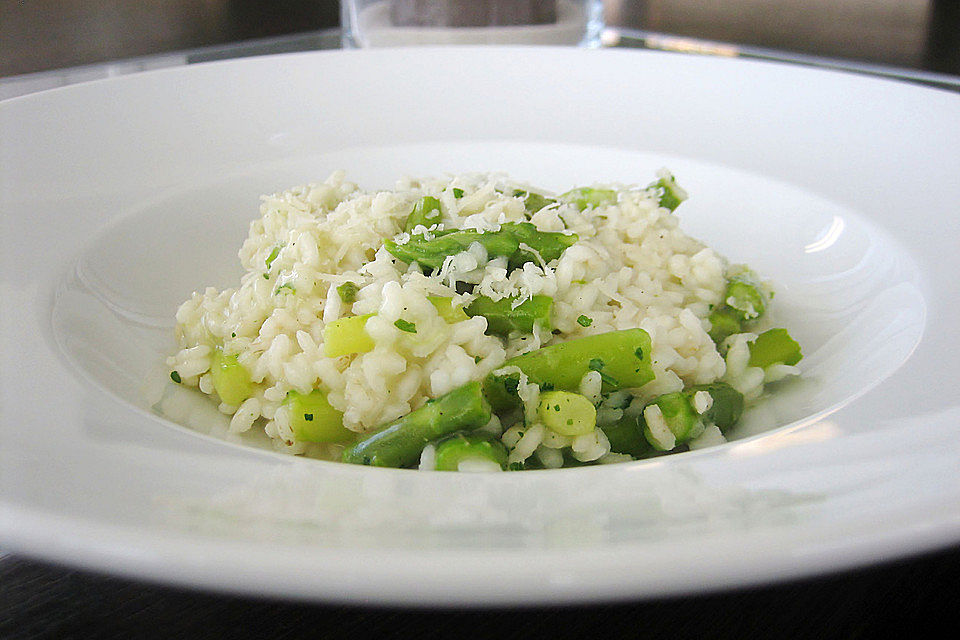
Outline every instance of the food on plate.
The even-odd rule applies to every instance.
[[[800,347],[784,328],[768,328],[772,289],[745,265],[735,265],[681,230],[676,210],[688,196],[670,173],[662,169],[652,183],[641,186],[597,185],[554,195],[499,175],[471,174],[435,179],[402,179],[393,190],[362,191],[338,171],[325,181],[266,196],[238,254],[246,272],[235,289],[196,291],[176,312],[179,351],[168,359],[171,380],[208,394],[230,418],[231,432],[263,429],[281,451],[358,464],[449,471],[498,471],[564,467],[631,461],[720,443],[769,384],[799,373]]]

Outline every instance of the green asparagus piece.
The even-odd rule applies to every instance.
[[[343,461],[349,463],[388,467],[406,467],[416,464],[425,444],[457,431],[475,429],[485,425],[491,418],[490,404],[485,400],[480,382],[471,382],[431,401],[363,439],[343,453]]]
[[[566,234],[559,232],[543,232],[538,230],[534,224],[526,222],[519,223],[506,223],[501,226],[501,233],[510,233],[521,243],[538,253],[544,262],[550,262],[558,258],[569,247],[578,241],[577,234]],[[508,265],[510,269],[521,267],[525,262],[536,262],[535,255],[523,248],[521,248],[509,258]]]
[[[766,307],[766,297],[759,286],[753,282],[749,275],[744,274],[732,277],[728,283],[724,298],[726,305],[736,311],[741,321],[749,321],[758,319],[764,314]]]
[[[502,470],[506,470],[508,457],[508,453],[504,445],[498,439],[478,433],[465,434],[457,433],[436,442],[436,471],[458,471],[460,463],[467,460],[473,460],[490,461],[497,464]]]
[[[408,242],[400,244],[390,238],[385,241],[384,246],[393,256],[407,263],[416,262],[423,267],[435,270],[441,267],[446,257],[466,251],[474,242],[481,243],[491,258],[499,256],[512,256],[519,250],[519,242],[512,234],[498,232],[484,233],[473,230],[459,230],[440,235],[428,240],[423,235],[416,235],[410,238]]]
[[[625,416],[620,420],[613,424],[601,427],[610,442],[611,451],[615,453],[627,454],[637,458],[645,457],[653,451],[652,447],[643,435],[643,426],[637,416]]]
[[[439,270],[447,256],[454,255],[466,250],[475,242],[482,244],[490,257],[508,256],[510,269],[516,268],[536,259],[530,251],[520,247],[521,243],[540,254],[544,261],[549,262],[559,257],[565,249],[579,240],[576,235],[557,232],[541,232],[531,223],[504,223],[498,232],[480,232],[473,230],[461,230],[438,234],[429,240],[421,235],[412,236],[404,245],[389,239],[383,244],[389,252],[399,259],[409,263],[415,261],[422,266]]]
[[[283,403],[290,407],[290,425],[297,441],[306,442],[342,442],[354,436],[354,432],[345,428],[342,423],[342,413],[331,406],[327,400],[325,393],[318,389],[306,395],[293,391],[289,392]]]
[[[705,422],[715,424],[724,432],[738,422],[744,410],[744,398],[742,394],[727,383],[720,382],[692,386],[684,390],[691,399],[699,391],[705,391],[709,393],[713,401],[711,407],[702,415]]]
[[[689,395],[681,391],[661,395],[654,399],[651,404],[657,405],[670,431],[676,439],[676,444],[681,444],[697,435],[697,426],[702,423],[691,403]],[[651,434],[649,427],[644,419],[644,433],[648,440],[655,448],[659,448],[655,439]]]
[[[214,388],[223,403],[233,406],[238,406],[252,395],[254,387],[250,375],[244,367],[238,362],[236,354],[224,355],[220,347],[213,350],[210,372]]]
[[[336,357],[356,353],[363,353],[373,350],[376,344],[365,330],[366,322],[375,314],[366,314],[359,316],[348,316],[328,323],[323,329],[324,343],[324,354],[329,357]]]
[[[439,200],[431,196],[423,196],[416,204],[413,210],[407,219],[404,228],[405,232],[410,232],[418,226],[428,227],[438,224],[441,220],[442,214]]]
[[[782,328],[775,328],[762,333],[752,342],[748,343],[750,353],[749,366],[765,368],[774,364],[796,365],[802,358],[800,345]]]
[[[716,344],[722,343],[728,336],[745,331],[750,326],[752,322],[760,318],[766,311],[767,295],[756,281],[754,275],[747,269],[728,279],[722,303],[712,310],[708,318],[711,323],[710,336]]]
[[[548,205],[556,203],[556,199],[550,198],[534,192],[529,192],[522,190],[514,190],[513,197],[520,197],[524,198],[524,206],[526,211],[530,213],[536,213]]]
[[[459,322],[469,319],[462,306],[453,304],[452,298],[448,297],[432,296],[428,296],[428,299],[433,305],[442,319],[449,324],[453,324]]]
[[[638,388],[655,378],[651,364],[651,343],[649,335],[644,330],[637,328],[587,336],[535,350],[507,360],[503,367],[515,366],[528,376],[529,380],[542,386],[547,385],[554,389],[574,391],[578,389],[581,379],[588,371],[599,370],[602,376],[606,376],[604,386],[607,391],[623,388]],[[494,371],[485,380],[484,389],[495,409],[504,409],[516,404],[517,375],[497,375]]]
[[[673,175],[661,178],[647,187],[660,190],[660,194],[659,205],[673,211],[684,201],[688,198],[686,191],[678,185]]]
[[[548,391],[541,393],[538,408],[538,416],[545,426],[555,432],[567,436],[576,436],[591,433],[596,427],[596,409],[591,401],[583,395],[566,391]]]
[[[360,288],[354,283],[349,281],[340,285],[336,288],[338,295],[343,303],[352,303],[356,300],[356,296]]]
[[[485,296],[480,296],[463,310],[469,317],[482,316],[487,319],[487,333],[506,336],[512,331],[520,331],[526,333],[532,333],[534,325],[539,325],[543,329],[548,331],[552,329],[550,316],[554,299],[548,296],[538,295],[526,300],[513,309],[514,298],[504,298],[497,301]]]
[[[617,194],[615,190],[583,187],[573,189],[561,195],[560,199],[571,203],[581,211],[585,210],[589,207],[597,207],[602,205],[615,203],[617,198]]]
[[[739,312],[725,305],[721,305],[713,310],[707,317],[711,324],[709,335],[714,342],[719,345],[729,336],[741,332],[742,328]]]

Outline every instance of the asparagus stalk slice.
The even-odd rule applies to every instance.
[[[375,314],[365,314],[367,315],[345,317],[332,322],[325,326],[323,330],[324,340],[324,354],[329,357],[337,357],[354,353],[363,353],[373,350],[375,344],[373,340],[367,333],[365,329],[366,321]]]
[[[752,342],[748,343],[750,353],[749,366],[766,368],[774,364],[796,365],[802,358],[801,347],[788,333],[786,329],[780,328],[775,328],[762,333]]]
[[[349,463],[388,467],[408,467],[416,463],[425,445],[446,435],[462,430],[476,429],[489,422],[491,415],[490,406],[484,397],[481,383],[471,382],[435,399],[361,440],[343,453],[343,461]]]
[[[483,232],[472,230],[460,230],[438,234],[429,239],[423,235],[415,235],[403,244],[389,239],[384,242],[385,248],[395,257],[407,263],[416,262],[423,267],[433,270],[439,269],[447,257],[465,251],[474,243],[479,243],[485,248],[489,257],[508,257],[509,267],[516,268],[536,259],[532,251],[537,252],[544,261],[549,262],[559,257],[565,249],[578,241],[577,235],[558,232],[541,232],[531,223],[504,223],[499,231]]]
[[[547,206],[558,202],[554,199],[535,192],[529,192],[522,190],[514,190],[513,197],[520,197],[524,198],[524,206],[526,211],[530,213],[535,213]]]
[[[611,451],[615,453],[627,454],[637,458],[646,457],[654,450],[644,436],[642,420],[635,416],[625,416],[615,423],[601,427],[610,442]]]
[[[589,207],[596,207],[608,204],[612,204],[616,202],[617,196],[616,191],[609,189],[602,189],[586,187],[571,189],[558,197],[562,200],[571,203],[581,211],[583,211]]]
[[[668,209],[672,211],[676,210],[679,205],[688,198],[688,194],[676,181],[672,174],[668,174],[647,187],[658,189],[660,193],[659,202],[660,206]]]
[[[539,325],[543,329],[548,331],[552,328],[551,321],[551,313],[553,300],[550,296],[536,295],[513,308],[514,298],[505,298],[495,301],[485,296],[480,296],[463,310],[469,317],[482,316],[487,319],[488,333],[506,336],[512,331],[519,331],[525,333],[532,333],[535,325]]]
[[[553,431],[562,435],[571,436],[585,435],[592,432],[596,427],[596,409],[591,401],[582,395],[566,391],[549,391],[541,393],[538,408],[538,416],[545,426]]]
[[[418,226],[430,227],[439,223],[442,216],[440,203],[437,198],[430,196],[423,196],[416,204],[413,210],[407,219],[404,228],[405,232],[411,232]]]
[[[654,379],[651,361],[651,343],[649,335],[642,329],[637,328],[588,336],[549,346],[512,358],[504,364],[504,368],[517,367],[534,383],[560,390],[577,390],[584,374],[592,370],[600,370],[607,391],[623,388],[639,387]],[[499,375],[495,372],[488,375],[484,383],[485,392],[496,410],[500,410],[516,404],[517,375],[513,374]]]
[[[326,395],[323,391],[317,389],[308,394],[301,394],[295,391],[289,392],[283,403],[289,407],[290,413],[290,425],[297,441],[306,442],[341,442],[347,440],[356,434],[345,428],[342,423],[342,413],[331,406],[327,400]]]
[[[493,463],[503,470],[507,469],[508,453],[504,445],[498,440],[489,436],[477,433],[469,434],[457,433],[437,441],[436,448],[436,460],[435,469],[441,471],[459,471],[461,462],[472,461]]]
[[[724,433],[739,421],[744,409],[744,398],[741,393],[725,382],[715,382],[711,383],[689,387],[683,391],[691,398],[699,391],[706,391],[711,395],[712,403],[702,417],[706,423],[712,423],[718,426]]]
[[[442,319],[449,324],[454,324],[461,321],[468,320],[470,316],[465,312],[462,306],[453,304],[452,298],[448,297],[434,296],[428,296],[428,299],[433,305]]]
[[[252,395],[254,386],[248,372],[237,360],[237,355],[224,355],[221,348],[215,348],[213,352],[210,372],[214,388],[221,401],[228,405],[237,406]]]

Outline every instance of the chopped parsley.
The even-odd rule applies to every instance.
[[[286,282],[286,283],[279,285],[274,292],[274,294],[278,294],[284,289],[288,289],[291,293],[295,293],[295,289],[294,285],[290,282]]]
[[[178,371],[175,370],[170,373],[170,377],[175,383],[180,384],[182,381],[181,377]]]
[[[618,386],[618,380],[614,377],[603,371],[605,364],[603,360],[599,358],[592,358],[588,364],[588,368],[593,371],[597,371],[600,375],[602,382],[612,386]]]
[[[458,199],[463,197],[465,193],[463,189],[457,188],[453,188],[452,190],[454,197]]]
[[[314,415],[310,413],[304,413],[304,420],[307,421],[313,421],[314,417]]]
[[[339,285],[336,289],[341,300],[345,303],[353,303],[356,299],[359,288],[354,282],[349,281]]]
[[[584,327],[588,327],[592,324],[593,320],[589,317],[585,315],[580,315],[577,319],[578,324]]]
[[[638,359],[643,359],[644,355],[644,353],[642,347],[637,347],[636,351],[635,349],[635,354]]]
[[[278,256],[281,249],[281,246],[275,246],[265,261],[265,268],[269,271],[272,264]]]
[[[402,319],[398,319],[394,324],[396,327],[402,331],[410,333],[416,333],[417,331],[416,325],[413,323]]]

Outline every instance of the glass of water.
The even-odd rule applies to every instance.
[[[598,46],[603,25],[602,0],[341,0],[341,18],[343,46],[347,48],[445,44],[513,44]]]

